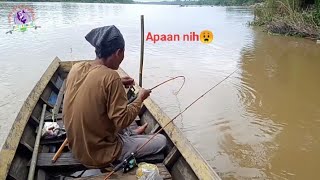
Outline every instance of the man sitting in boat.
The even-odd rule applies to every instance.
[[[120,133],[125,129],[129,127],[134,121],[138,114],[142,106],[142,102],[150,95],[151,90],[141,89],[137,97],[132,103],[128,104],[128,101],[124,86],[132,85],[134,82],[131,77],[121,78],[116,71],[124,58],[125,43],[121,33],[114,25],[97,28],[92,30],[85,37],[90,44],[95,47],[96,59],[91,62],[83,62],[75,64],[70,71],[67,78],[63,106],[63,118],[66,130],[69,146],[75,158],[79,160],[84,165],[90,168],[100,168],[105,167],[115,161],[122,161],[135,151],[151,137],[151,135],[139,135],[139,131],[131,131],[131,133]],[[140,151],[136,155],[137,158],[148,155],[159,153],[166,145],[166,137],[160,134],[152,140]]]

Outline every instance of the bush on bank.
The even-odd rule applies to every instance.
[[[307,1],[295,0],[268,0],[263,3],[256,4],[253,6],[254,10],[254,21],[249,24],[256,25],[265,27],[267,31],[274,33],[289,35],[294,36],[307,37],[313,39],[320,39],[320,0],[314,0],[314,4],[311,0]],[[304,2],[310,2],[307,4]]]

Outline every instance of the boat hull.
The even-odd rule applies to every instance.
[[[81,61],[65,61],[55,58],[33,89],[25,101],[16,118],[9,134],[0,153],[0,179],[27,179],[29,171],[33,150],[35,146],[36,130],[38,128],[41,117],[43,103],[47,105],[45,121],[50,121],[50,111],[56,107],[60,92],[63,88],[63,82],[67,76],[72,66]],[[201,155],[191,144],[176,125],[171,122],[161,133],[167,137],[168,143],[164,156],[160,163],[170,174],[166,176],[174,179],[220,179],[217,173],[208,164]],[[58,174],[69,174],[78,168],[83,169],[84,166],[68,166],[68,164],[60,167],[52,165],[41,166],[46,163],[40,161],[44,155],[49,155],[44,153],[49,153],[54,154],[62,143],[62,141],[49,142],[45,145],[45,141],[40,141],[40,147],[35,175],[36,179],[40,179],[46,177],[45,179],[54,179],[51,172]],[[150,97],[144,101],[143,107],[139,116],[140,120],[139,123],[143,123],[147,122],[149,124],[146,133],[153,133],[165,125],[171,120]],[[126,76],[127,74],[122,69],[118,69],[119,76]],[[135,90],[132,94],[136,93],[142,88],[135,85]],[[59,113],[58,118],[61,118],[61,109],[59,108]],[[104,176],[91,177],[98,179]]]

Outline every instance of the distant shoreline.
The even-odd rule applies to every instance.
[[[136,3],[131,0],[100,0],[48,0],[50,1],[42,0],[34,0],[26,1],[28,0],[23,1],[19,1],[11,0],[10,1],[4,0],[0,0],[0,2],[17,2],[21,3],[32,2],[61,2],[78,3],[98,3],[115,4],[134,4]]]
[[[27,0],[9,0],[11,1],[4,0],[0,0],[0,2],[21,2],[19,3],[28,2],[62,2],[81,3],[97,3],[116,4],[135,4],[154,5],[177,5],[182,7],[195,6],[212,6],[210,7],[217,6],[248,6],[252,4],[242,4],[244,5],[234,4],[219,3],[215,4],[209,3],[204,3],[204,2],[200,0],[200,1],[168,1],[148,2],[144,2],[129,0],[29,0],[31,1]]]

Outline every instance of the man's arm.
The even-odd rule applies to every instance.
[[[128,101],[127,96],[125,90],[121,81],[121,79],[115,79],[108,87],[109,97],[107,100],[107,111],[109,119],[111,119],[114,123],[117,128],[123,129],[127,127],[133,122],[135,118],[138,114],[141,108],[142,102],[143,100],[140,98],[135,98],[137,99],[128,105]]]

